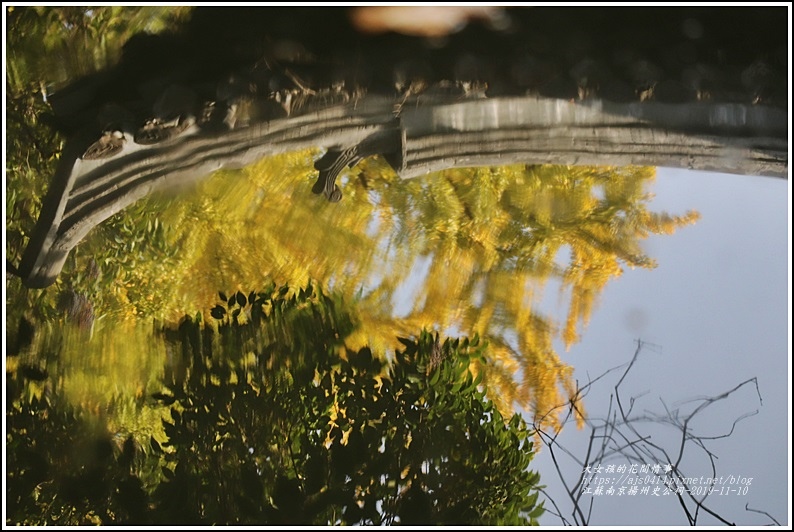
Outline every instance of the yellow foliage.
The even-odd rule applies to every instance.
[[[280,285],[305,286],[312,278],[359,309],[359,328],[345,339],[350,350],[369,345],[377,352],[397,349],[396,338],[425,328],[477,333],[491,342],[484,380],[500,410],[507,414],[516,406],[529,409],[546,426],[557,426],[559,410],[575,393],[571,367],[561,362],[552,345],[560,337],[567,348],[578,340],[607,282],[621,274],[623,266],[651,268],[656,264],[642,253],[641,243],[649,234],[667,234],[698,219],[697,213],[674,216],[649,212],[647,185],[655,178],[655,169],[516,165],[500,168],[456,169],[402,182],[381,158],[373,157],[342,173],[343,202],[332,204],[310,192],[316,174],[312,167],[317,151],[307,150],[266,159],[241,170],[217,173],[163,208],[163,198],[152,200],[178,254],[166,284],[156,265],[144,265],[135,272],[136,295],[143,290],[158,291],[158,300],[168,302],[163,315],[172,320],[199,309],[206,314],[218,301],[218,290],[246,292],[260,288],[269,278]],[[567,316],[562,326],[536,310],[534,300],[549,280],[556,280],[568,298]],[[137,305],[130,290],[119,288],[119,305]]]

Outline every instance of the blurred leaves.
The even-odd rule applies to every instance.
[[[218,172],[191,192],[147,198],[101,224],[73,251],[57,284],[45,290],[27,290],[16,278],[7,282],[8,341],[15,349],[10,392],[19,392],[6,413],[19,421],[37,419],[46,437],[8,446],[29,482],[14,483],[12,519],[25,521],[44,509],[59,488],[75,494],[68,512],[44,514],[41,522],[88,523],[175,519],[179,508],[192,508],[184,522],[293,522],[298,505],[317,523],[439,522],[524,523],[538,512],[524,498],[538,479],[521,477],[531,454],[521,422],[511,414],[516,403],[551,424],[544,414],[573,394],[572,369],[559,359],[553,342],[576,343],[608,282],[628,267],[655,267],[640,245],[651,234],[667,234],[698,219],[697,212],[676,216],[649,210],[654,169],[530,166],[451,170],[411,180],[401,181],[381,158],[374,157],[343,173],[344,202],[330,206],[309,194],[316,150],[268,158],[241,170]],[[172,27],[180,14],[170,8],[113,7],[8,7],[8,36],[6,257],[18,265],[56,166],[62,140],[42,120],[50,108],[44,96],[68,78],[113,64],[129,33]],[[50,404],[29,412],[26,400],[47,401],[47,392],[105,416],[100,438],[144,430],[147,453],[127,453],[121,443],[112,448],[131,466],[118,473],[96,467],[66,472],[41,484],[59,457],[27,452],[61,431],[78,434],[86,427]],[[64,356],[61,339],[106,334],[141,350],[140,359],[129,358],[114,346],[91,361],[98,377],[72,367],[75,354]],[[167,356],[129,334],[127,325],[157,318],[173,324],[186,309],[203,311],[164,333]],[[70,331],[71,316],[57,307],[64,293],[91,303],[92,328]],[[545,286],[558,286],[567,299],[567,312],[560,318],[539,312],[537,302]],[[148,389],[153,365],[163,363],[167,390]],[[450,341],[420,330],[469,330],[473,338]],[[121,502],[98,514],[79,506],[122,495]],[[142,419],[146,413],[168,417],[155,433]],[[437,486],[454,474],[467,496]],[[192,462],[188,450],[201,448],[206,462]],[[38,328],[68,331],[47,340]],[[269,287],[249,293],[264,278],[276,279]],[[103,402],[97,398],[120,388],[124,393]],[[374,456],[374,465],[361,466],[360,456]],[[506,453],[503,462],[494,462],[494,448]],[[499,511],[487,508],[485,501],[502,501]],[[497,492],[479,492],[477,486],[500,486]],[[141,457],[155,457],[144,473]],[[385,367],[385,353],[394,353],[391,367]],[[499,432],[503,420],[510,420],[509,432]],[[207,424],[215,429],[204,434],[195,431]],[[435,450],[435,441],[456,442]],[[80,446],[71,436],[61,443]]]
[[[208,309],[216,297],[215,286],[246,286],[255,281],[262,269],[281,283],[304,284],[310,277],[359,302],[361,326],[345,340],[353,347],[373,346],[386,351],[397,348],[395,338],[424,327],[476,331],[492,341],[491,362],[484,377],[489,386],[503,390],[497,398],[500,411],[510,413],[516,403],[552,424],[557,421],[543,415],[574,393],[570,367],[561,361],[553,345],[557,338],[567,347],[577,342],[607,283],[621,274],[624,267],[654,268],[655,262],[641,251],[641,242],[651,234],[665,234],[699,219],[697,213],[675,216],[650,212],[651,195],[646,191],[656,174],[652,168],[529,166],[450,170],[407,181],[400,180],[381,158],[370,158],[349,172],[367,175],[367,189],[353,178],[345,186],[346,201],[338,206],[319,204],[305,194],[314,155],[310,151],[268,158],[238,172],[222,172],[203,182],[198,192],[162,214],[182,252],[179,277],[188,280],[173,287],[183,301],[199,301]],[[546,285],[558,286],[568,303],[566,313],[559,318],[539,312],[538,303]],[[239,295],[230,295],[227,309],[239,304]],[[213,317],[224,312],[216,307]]]
[[[15,6],[7,8],[7,61],[8,85],[12,92],[19,93],[31,85],[46,93],[60,87],[66,82],[87,74],[112,66],[120,59],[122,47],[131,36],[139,32],[155,33],[178,27],[179,21],[184,21],[191,8],[179,7],[101,6],[82,7],[77,6]]]
[[[141,478],[151,479],[152,463],[147,456],[137,454],[135,438],[131,435],[124,439],[114,437],[81,410],[73,408],[56,396],[52,402],[47,398],[8,402],[6,413],[6,525],[93,525],[111,522],[122,524],[143,524],[146,520],[148,498]]]
[[[120,435],[112,438],[99,427],[87,431],[91,420],[61,402],[52,405],[46,400],[14,400],[7,414],[9,524],[368,524],[531,524],[543,510],[537,503],[538,476],[527,469],[534,454],[531,433],[519,415],[504,419],[479,386],[475,368],[487,360],[487,345],[467,339],[446,339],[423,330],[414,338],[401,338],[404,348],[395,352],[390,361],[367,348],[349,350],[341,339],[353,325],[345,303],[312,285],[306,288],[256,291],[254,301],[237,309],[261,318],[242,322],[228,316],[207,322],[186,317],[178,327],[163,330],[168,342],[181,352],[187,371],[163,383],[163,391],[151,394],[154,400],[171,408],[162,420],[165,438]]]
[[[166,195],[150,196],[102,223],[71,253],[57,284],[44,290],[28,290],[15,278],[8,283],[8,314],[14,324],[27,312],[37,322],[75,319],[57,309],[61,294],[74,294],[91,304],[93,324],[103,318],[108,325],[152,318],[177,321],[185,309],[198,307],[214,318],[257,319],[280,308],[255,308],[256,296],[238,289],[271,277],[282,285],[305,286],[310,278],[359,303],[359,326],[344,339],[353,349],[370,346],[384,352],[398,348],[395,338],[423,328],[468,330],[480,334],[491,342],[490,361],[482,381],[502,392],[494,396],[500,411],[508,415],[517,405],[554,424],[545,414],[572,394],[571,368],[562,362],[553,345],[556,339],[568,348],[579,339],[607,283],[628,267],[653,268],[656,263],[642,252],[641,242],[651,234],[667,234],[698,219],[697,212],[678,216],[650,211],[652,168],[524,166],[450,170],[411,180],[400,180],[381,157],[371,157],[341,175],[346,200],[331,206],[308,193],[317,151],[311,150],[267,158],[239,171],[219,171],[192,191],[180,191],[178,200]],[[17,265],[39,213],[58,156],[61,140],[40,120],[48,109],[41,86],[112,64],[126,39],[135,32],[174,29],[187,11],[179,8],[105,7],[14,7],[8,9],[9,70],[13,88],[7,96],[8,121],[7,260]],[[560,317],[538,311],[540,297],[548,285],[560,288],[568,307]],[[217,300],[218,286],[235,287],[233,291]],[[81,67],[61,55],[80,57]]]
[[[246,315],[245,323],[227,315],[203,326],[184,319],[182,341],[196,337],[185,356],[192,361],[188,379],[168,385],[180,399],[172,422],[165,422],[168,440],[162,444],[176,464],[175,473],[155,491],[159,516],[165,522],[260,524],[530,524],[543,510],[537,502],[538,475],[526,470],[534,453],[530,432],[519,415],[504,419],[478,386],[482,376],[471,371],[486,362],[487,346],[478,341],[444,339],[423,330],[416,338],[400,338],[404,348],[395,352],[390,364],[367,347],[350,351],[342,340],[353,326],[348,305],[311,283],[305,288],[258,291],[241,300],[242,291],[231,297]]]

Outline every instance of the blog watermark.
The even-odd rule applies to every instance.
[[[716,476],[697,476],[691,477],[680,475],[672,464],[615,464],[601,465],[585,466],[582,471],[581,494],[596,496],[635,496],[639,495],[656,496],[681,495],[685,493],[695,496],[713,495],[718,496],[735,496],[748,495],[754,477],[737,476],[732,474]]]

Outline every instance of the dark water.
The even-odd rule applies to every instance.
[[[540,442],[526,427],[557,431],[566,412],[555,410],[562,404],[588,405],[575,395],[574,369],[561,352],[580,342],[604,292],[626,269],[658,267],[645,245],[648,237],[672,239],[676,230],[699,221],[696,211],[655,212],[651,204],[656,169],[647,167],[524,165],[451,169],[403,181],[381,156],[370,157],[340,175],[345,200],[333,204],[309,193],[320,147],[267,158],[241,169],[220,171],[190,187],[151,195],[96,227],[71,253],[55,285],[31,290],[11,276],[6,282],[6,518],[8,524],[393,524],[452,523],[529,524],[538,518],[532,446]],[[159,12],[138,12],[126,28],[118,13],[98,11],[84,18],[54,11],[17,15],[17,31],[43,32],[45,46],[71,31],[67,56],[80,58],[63,73],[33,60],[38,49],[22,38],[12,50],[15,88],[8,124],[7,259],[16,264],[29,236],[59,153],[60,139],[38,121],[48,112],[41,91],[112,63],[127,34],[168,25]],[[88,59],[82,40],[112,27],[117,33]],[[556,313],[540,302],[545,292],[560,292]],[[196,15],[191,31],[209,22]]]

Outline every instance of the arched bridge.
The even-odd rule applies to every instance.
[[[266,156],[314,147],[327,149],[315,166],[319,171],[316,186],[307,188],[306,201],[317,201],[310,191],[337,202],[343,194],[334,183],[338,174],[364,157],[382,154],[400,176],[407,179],[446,168],[531,163],[671,166],[749,175],[788,176],[788,118],[785,110],[761,105],[696,103],[672,104],[651,102],[613,103],[597,100],[573,101],[532,97],[490,98],[435,97],[421,94],[397,102],[391,97],[369,96],[307,110],[300,115],[255,122],[245,126],[207,130],[192,122],[158,143],[136,142],[135,132],[122,130],[107,134],[86,150],[87,141],[71,139],[66,145],[33,234],[17,270],[27,287],[45,287],[55,282],[69,253],[93,227],[154,191],[203,178],[220,169],[242,167]]]

